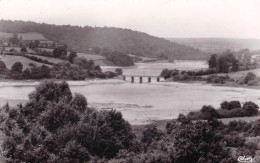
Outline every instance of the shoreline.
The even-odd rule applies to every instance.
[[[214,83],[208,83],[205,81],[177,81],[167,80],[163,82],[168,83],[174,82],[177,83],[193,84],[197,84],[208,85],[219,87],[226,87],[241,88],[251,89],[255,89],[259,90],[260,89],[260,85],[250,86],[246,84],[239,84],[235,82],[227,82],[222,84]]]

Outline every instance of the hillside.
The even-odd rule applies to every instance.
[[[119,51],[125,53],[134,54],[138,56],[157,57],[165,58],[182,59],[207,59],[209,54],[188,46],[177,44],[161,38],[151,36],[147,34],[126,29],[102,27],[91,27],[87,26],[83,27],[66,25],[53,25],[42,23],[43,24],[32,22],[16,21],[12,21],[0,20],[0,32],[15,33],[37,32],[43,34],[47,39],[55,41],[55,42],[64,43],[71,47],[80,52],[93,52],[98,53],[104,49],[109,49],[113,51]]]
[[[241,49],[245,49],[246,48],[252,51],[259,50],[260,48],[260,39],[245,39],[227,38],[166,38],[170,41],[185,45],[190,46],[194,48],[197,48],[206,52],[211,53],[220,53],[225,51],[228,49],[232,50],[233,51],[237,51]]]

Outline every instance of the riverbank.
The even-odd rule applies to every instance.
[[[228,87],[239,88],[254,89],[258,89],[256,90],[260,89],[260,85],[252,86],[250,86],[246,84],[241,84],[234,82],[227,82],[220,84],[212,83],[208,83],[205,81],[174,81],[168,80],[163,82],[174,82],[181,83],[190,84],[194,84],[209,85],[219,87]]]
[[[200,110],[203,105],[211,105],[216,108],[218,108],[221,102],[226,101],[238,100],[242,102],[250,101],[254,101],[259,105],[260,105],[258,93],[259,90],[241,88],[218,86],[214,86],[207,84],[194,83],[192,84],[172,82],[160,82],[152,81],[152,83],[131,83],[116,79],[109,79],[107,80],[75,81],[68,81],[69,84],[73,93],[79,93],[83,95],[87,98],[90,107],[95,107],[99,109],[110,109],[112,108],[118,111],[122,112],[124,118],[133,125],[150,124],[156,120],[171,119],[177,118],[180,113],[186,114],[192,111]],[[35,90],[35,86],[40,82],[31,82],[27,81],[25,82],[0,82],[0,105],[4,105],[7,101],[11,105],[16,105],[19,103],[25,103],[28,98],[28,94]]]
[[[174,82],[190,84],[197,84],[208,85],[224,87],[246,88],[251,89],[260,89],[260,68],[255,69],[250,70],[242,71],[227,73],[218,73],[209,75],[197,76],[201,78],[198,79],[189,77],[188,75],[186,80],[175,80],[175,81],[171,78],[168,79],[164,82]],[[257,81],[254,85],[246,84],[242,84],[240,83],[241,79],[243,81],[249,72],[253,73],[256,76],[255,79]],[[216,78],[219,78],[218,83],[214,83],[214,79],[213,81],[211,80]],[[213,78],[208,81],[210,82],[207,82],[208,78],[212,76]],[[222,78],[223,80],[220,79]],[[224,82],[219,82],[222,81]]]

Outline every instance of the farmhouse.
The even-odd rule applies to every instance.
[[[20,39],[20,42],[21,46],[25,46],[28,47],[30,43],[37,41],[41,42],[42,41],[48,41],[48,39],[41,34],[36,32],[30,32],[28,33],[21,33],[17,34],[18,39]]]

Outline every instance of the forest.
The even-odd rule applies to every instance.
[[[0,32],[15,33],[38,32],[42,34],[50,40],[63,44],[65,44],[79,52],[89,52],[98,54],[102,52],[101,50],[108,49],[112,51],[117,51],[124,54],[133,54],[138,56],[157,57],[168,59],[168,58],[181,59],[208,59],[210,55],[206,53],[194,48],[187,46],[168,41],[162,38],[151,36],[145,33],[134,31],[129,29],[125,29],[110,27],[93,27],[87,26],[83,27],[79,26],[63,25],[54,25],[42,23],[28,22],[22,21],[18,21],[0,20]]]

